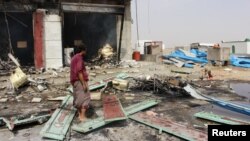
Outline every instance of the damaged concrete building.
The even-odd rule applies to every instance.
[[[44,68],[58,68],[67,64],[68,54],[75,47],[83,43],[87,46],[88,54],[86,57],[87,60],[98,54],[98,50],[108,43],[117,53],[117,60],[126,59],[131,58],[132,51],[131,44],[131,11],[130,0],[47,0],[15,0],[11,1],[7,0],[1,0],[0,3],[0,46],[1,58],[6,60],[9,52],[13,53],[20,61],[21,65],[32,66],[34,65],[37,69]]]

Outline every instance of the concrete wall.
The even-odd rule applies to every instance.
[[[248,46],[248,42],[224,42],[226,43],[221,43],[221,47],[230,47],[231,49],[230,53],[232,53],[232,47],[234,44],[235,48],[235,54],[249,54],[250,52],[248,51],[250,46]]]
[[[121,53],[121,60],[132,59],[132,50],[131,33],[131,5],[130,1],[127,1],[125,4],[125,10],[124,25],[122,38]],[[121,23],[122,19],[121,16],[118,16],[117,27],[117,47],[119,47],[120,31]]]
[[[58,15],[55,14],[51,15],[45,15],[44,22],[44,44],[45,46],[44,53],[45,67],[48,68],[58,68],[63,66],[62,47],[62,34],[61,17]]]

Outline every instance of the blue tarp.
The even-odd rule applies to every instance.
[[[193,61],[195,63],[208,63],[208,61],[204,58],[193,57],[187,56],[181,51],[180,50],[176,50],[176,51],[169,55],[163,57],[170,58],[168,57],[172,58],[171,57],[175,58],[179,58],[187,61]]]
[[[230,60],[232,65],[235,66],[239,67],[250,68],[250,59],[240,58],[233,55],[231,55]]]
[[[196,57],[200,58],[204,58],[204,60],[207,56],[207,53],[202,51],[200,51],[197,49],[191,49],[190,52],[196,55]]]

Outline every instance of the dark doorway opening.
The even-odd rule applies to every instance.
[[[64,13],[64,22],[63,33],[64,47],[76,47],[78,44],[83,43],[87,46],[87,56],[84,58],[87,60],[91,59],[96,56],[98,55],[98,50],[103,47],[106,43],[110,44],[116,52],[117,44],[117,25],[116,15],[109,14],[93,13]]]
[[[13,12],[7,12],[6,15],[9,27],[10,36],[11,40],[12,48],[14,52],[14,56],[18,58],[20,60],[20,64],[26,66],[30,66],[34,65],[34,50],[33,45],[34,47],[33,40],[33,30],[32,13],[30,12],[17,12],[19,13]],[[7,25],[5,19],[5,13],[1,12],[0,13],[0,53],[1,51],[0,57],[5,60],[7,59],[7,55],[10,51],[10,48],[8,39],[9,35],[8,34]]]

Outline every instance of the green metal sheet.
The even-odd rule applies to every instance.
[[[113,77],[109,77],[103,80],[97,82],[89,83],[89,90],[92,91],[97,89],[100,88],[104,87],[107,83],[108,82],[115,78],[117,78],[124,79],[129,77],[129,75],[125,73],[119,73],[117,76]],[[66,89],[71,93],[73,93],[73,87],[71,86],[68,88]]]
[[[161,117],[147,115],[146,113],[139,113],[129,116],[129,118],[138,122],[154,128],[158,129],[160,133],[163,131],[181,138],[186,140],[193,141],[207,141],[207,134],[204,132],[198,131],[200,130],[193,129],[182,124],[180,124],[165,118],[159,118]]]
[[[73,97],[71,96],[67,96],[63,101],[60,107],[56,109],[52,116],[42,129],[40,133],[42,137],[50,138],[51,139],[62,140],[66,137],[65,136],[74,117],[76,112],[76,110],[73,106]]]
[[[31,123],[36,122],[43,123],[47,121],[51,116],[51,114],[45,114],[47,115],[36,116],[32,116],[29,118],[24,119],[22,120],[16,119],[14,122],[14,124],[15,126],[20,125]]]
[[[84,133],[89,132],[95,129],[99,128],[108,124],[112,122],[113,121],[105,121],[103,116],[92,120],[88,120],[84,122],[79,124],[80,125],[74,125],[73,124],[72,129],[78,132],[80,132]],[[145,100],[145,101],[132,105],[128,107],[124,108],[125,113],[127,116],[148,108],[158,104],[160,102],[156,100]]]
[[[156,100],[152,100],[152,99],[150,100],[146,100],[136,104],[130,106],[125,108],[126,109],[124,109],[127,116],[131,115],[140,111],[156,105],[161,101]]]
[[[35,116],[31,116],[28,118],[23,119],[19,119],[19,117],[14,117],[10,119],[12,120],[10,120],[6,118],[1,118],[0,120],[2,120],[2,124],[4,125],[4,124],[10,129],[8,130],[13,130],[15,126],[27,124],[31,123],[36,122],[42,123],[48,120],[51,115],[50,114],[46,114],[46,115]],[[1,122],[0,124],[1,126]]]
[[[219,115],[213,113],[205,112],[201,112],[194,114],[195,117],[204,119],[213,121],[219,123],[231,125],[243,125],[250,124],[249,122],[240,120],[238,119],[227,117]]]

